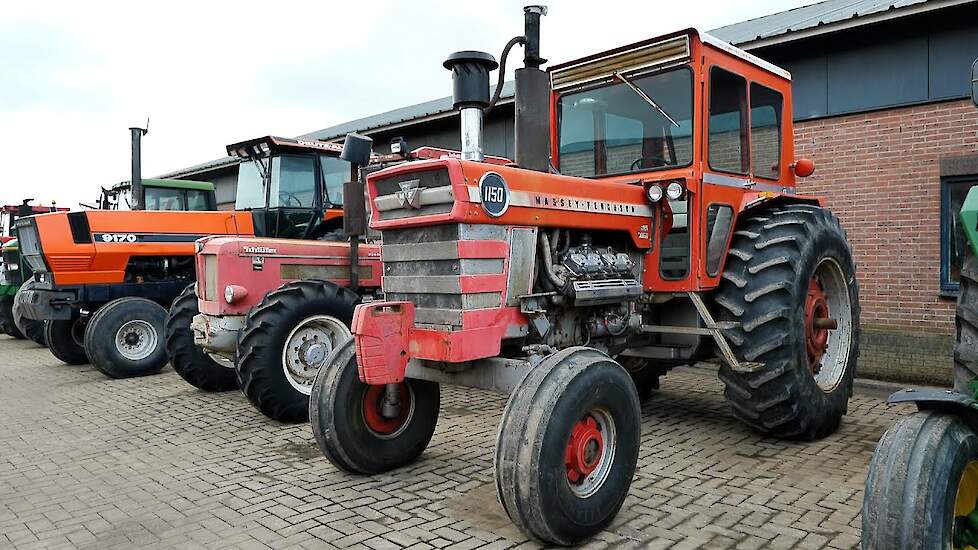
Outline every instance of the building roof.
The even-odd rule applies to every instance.
[[[729,25],[712,30],[710,34],[744,49],[751,49],[810,37],[816,35],[944,8],[954,5],[967,3],[974,0],[827,0],[817,3]]]
[[[975,1],[975,0],[827,0],[817,3],[725,26],[709,31],[710,35],[745,50],[750,50],[895,18],[926,12]],[[397,128],[405,125],[454,116],[451,96],[441,98],[353,120],[298,136],[300,138],[332,141],[340,139],[350,132],[369,133]],[[182,177],[237,164],[237,159],[226,157],[165,174],[159,177]],[[513,103],[515,83],[510,81],[505,83],[498,104]]]

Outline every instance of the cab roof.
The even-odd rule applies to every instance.
[[[143,187],[168,188],[207,191],[214,191],[215,187],[213,183],[209,182],[190,180],[151,178],[142,178]],[[125,181],[112,186],[113,190],[121,189],[130,187],[131,183],[129,181]]]
[[[273,136],[263,136],[231,144],[226,147],[228,155],[233,157],[246,158],[261,156],[266,153],[325,153],[337,156],[342,152],[342,144],[299,138],[288,138]]]

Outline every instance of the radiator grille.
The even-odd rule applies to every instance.
[[[452,190],[450,177],[447,169],[441,169],[406,173],[379,180],[375,184],[377,195],[373,202],[381,220],[388,220],[447,213],[451,211],[454,204],[454,196]]]

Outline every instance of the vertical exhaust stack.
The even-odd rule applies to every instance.
[[[548,74],[539,68],[547,60],[540,57],[540,18],[548,13],[546,6],[538,5],[524,6],[524,67],[516,70],[515,114],[515,163],[522,168],[549,173],[550,167],[550,85]]]
[[[461,148],[462,160],[484,161],[483,134],[483,110],[489,106],[489,72],[497,68],[498,64],[492,54],[476,51],[459,51],[450,55],[442,65],[453,73],[453,94],[454,108],[460,111],[461,125]]]
[[[144,203],[144,194],[141,175],[141,137],[148,133],[148,128],[130,127],[131,137],[131,153],[132,157],[131,164],[131,192],[133,199],[132,210],[143,210],[145,206]]]

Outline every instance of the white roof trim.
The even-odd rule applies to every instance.
[[[748,52],[738,47],[721,40],[713,36],[708,33],[696,30],[702,42],[708,44],[724,51],[760,67],[787,80],[791,81],[791,74],[787,71]]]

